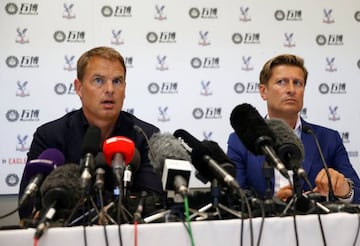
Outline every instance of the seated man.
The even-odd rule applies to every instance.
[[[303,100],[306,82],[308,73],[304,65],[303,59],[297,56],[288,54],[284,54],[273,58],[266,62],[260,74],[260,80],[259,91],[261,96],[267,103],[267,119],[276,118],[284,120],[294,131],[297,136],[300,137],[305,149],[305,158],[302,164],[314,189],[315,192],[319,192],[321,196],[327,196],[329,192],[329,180],[326,174],[320,154],[316,146],[313,136],[302,131],[306,127],[310,127],[318,139],[327,164],[329,168],[328,170],[331,177],[331,183],[334,194],[340,201],[358,203],[360,202],[360,181],[358,176],[351,164],[339,133],[331,129],[327,128],[304,121],[299,114],[303,106]],[[262,169],[265,158],[264,156],[256,156],[246,149],[243,143],[235,133],[231,133],[228,139],[228,148],[227,152],[229,157],[236,165],[236,178],[242,188],[247,189],[253,189],[260,197],[264,197],[267,186],[265,177],[263,176]],[[282,177],[279,172],[275,171],[275,178],[272,179],[271,188],[276,197],[286,200],[293,195],[293,187],[290,186],[287,179]],[[303,191],[309,191],[310,188],[304,182]]]
[[[77,94],[81,100],[82,108],[69,113],[60,118],[42,125],[35,131],[29,152],[27,153],[28,161],[35,159],[45,150],[49,148],[54,148],[60,150],[64,155],[65,159],[65,163],[75,163],[79,164],[82,157],[82,152],[81,148],[85,134],[89,126],[95,126],[100,129],[101,133],[99,148],[100,151],[105,140],[113,136],[123,136],[132,140],[140,154],[141,163],[139,168],[133,176],[132,192],[140,192],[145,191],[149,194],[161,197],[163,194],[161,180],[155,172],[148,157],[148,145],[144,135],[150,136],[159,130],[158,128],[137,118],[133,115],[126,112],[122,111],[123,103],[125,97],[126,79],[126,68],[123,57],[113,48],[105,47],[98,47],[85,52],[79,59],[77,63],[77,77],[74,82],[74,86]],[[19,210],[20,219],[31,218],[34,207],[34,200]],[[31,178],[27,176],[27,165],[24,170],[24,174],[21,181],[20,188],[19,197],[21,197]],[[35,204],[35,209],[39,209],[39,204]]]

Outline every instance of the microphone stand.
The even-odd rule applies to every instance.
[[[211,190],[212,202],[206,205],[199,209],[198,208],[198,212],[193,214],[190,218],[191,219],[195,217],[199,214],[201,214],[207,211],[212,208],[216,211],[212,215],[217,215],[219,219],[222,219],[221,211],[219,210],[222,210],[236,217],[241,218],[243,217],[241,212],[236,211],[227,207],[219,202],[219,199],[221,191],[222,186],[218,184],[218,179],[214,178],[211,183]]]
[[[271,185],[272,180],[274,177],[274,169],[273,167],[269,165],[267,160],[265,160],[263,164],[263,175],[266,181],[266,188],[264,198],[264,203],[265,213],[267,214],[272,213],[274,203],[273,198],[272,183]]]

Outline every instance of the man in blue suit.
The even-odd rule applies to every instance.
[[[304,92],[308,74],[306,67],[305,69],[303,59],[297,56],[288,54],[284,54],[274,57],[265,63],[260,74],[260,80],[259,91],[261,96],[267,103],[267,119],[276,118],[284,120],[294,131],[296,135],[300,138],[304,146],[305,157],[302,164],[314,189],[313,190],[323,196],[328,196],[329,192],[329,180],[326,174],[323,163],[314,138],[311,134],[305,132],[304,128],[311,129],[316,136],[319,142],[328,167],[328,171],[330,175],[334,195],[341,201],[348,203],[360,203],[360,181],[358,176],[351,164],[346,151],[339,134],[337,131],[307,122],[301,118],[299,113],[303,106]],[[236,178],[242,188],[254,190],[261,198],[267,196],[270,187],[273,195],[285,201],[293,195],[293,189],[286,178],[284,178],[277,170],[271,180],[270,185],[266,182],[266,178],[263,174],[264,156],[256,156],[247,149],[235,133],[231,133],[228,140],[228,148],[227,153],[229,157],[236,165]],[[304,192],[311,189],[304,183],[302,188]]]

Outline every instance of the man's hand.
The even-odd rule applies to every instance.
[[[287,201],[288,198],[292,197],[293,193],[293,187],[291,185],[287,185],[282,187],[281,187],[275,195],[277,197],[283,201]]]
[[[341,197],[345,196],[349,193],[351,188],[344,175],[341,173],[335,170],[336,169],[329,168],[328,170],[330,175],[332,186],[334,193],[335,196]],[[323,196],[327,196],[329,192],[329,181],[324,168],[318,174],[316,177],[315,181],[316,187],[314,188],[314,192],[318,192]]]

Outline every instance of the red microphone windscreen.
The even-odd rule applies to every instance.
[[[126,166],[131,161],[134,155],[135,148],[135,144],[134,143],[131,139],[121,136],[116,136],[108,139],[104,142],[103,147],[103,153],[106,161],[109,166],[113,165],[112,164],[112,160],[115,154],[118,153],[122,155]]]

